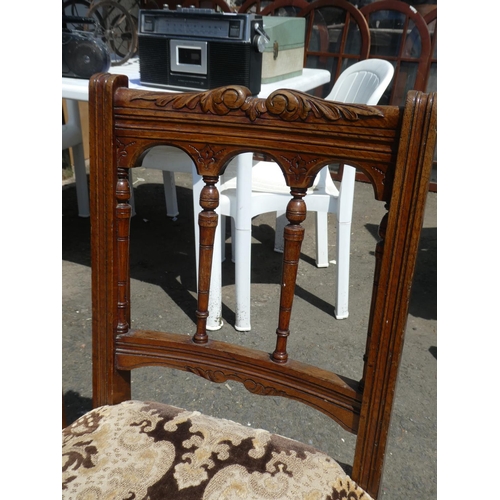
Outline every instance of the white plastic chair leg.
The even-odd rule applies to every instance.
[[[316,266],[320,268],[329,267],[328,252],[328,213],[317,211],[316,214]]]
[[[336,319],[344,319],[348,317],[349,285],[350,250],[350,244],[351,222],[347,223],[339,223],[337,227],[337,254],[336,277],[336,289],[337,287],[335,314]]]
[[[172,171],[162,170],[163,178],[165,196],[167,215],[169,217],[177,217],[179,214],[178,208],[176,188],[175,179],[175,173]]]
[[[324,210],[316,210],[316,266],[321,268],[329,266],[328,253],[328,209]],[[322,168],[318,175],[316,189],[315,187],[316,196],[326,195],[331,201],[331,196],[327,191],[327,178],[329,178],[330,184],[332,184],[330,174],[329,167],[327,166]],[[330,186],[337,192],[336,187],[332,185]],[[307,195],[305,199],[307,204]]]
[[[131,216],[135,216],[136,215],[135,204],[134,187],[132,169],[129,169],[129,176],[130,194],[129,203],[131,207]]]
[[[142,164],[143,168],[149,168],[161,170],[163,177],[167,216],[171,217],[175,217],[179,214],[175,181],[175,172],[181,172],[192,173],[192,161],[186,153],[176,147],[166,146],[158,146],[151,149],[144,158]]]
[[[335,315],[337,319],[344,319],[348,317],[349,281],[350,255],[351,230],[356,168],[345,164],[340,189],[338,214],[337,217],[337,279],[336,284],[337,288],[336,309]]]
[[[213,255],[209,296],[209,302],[208,309],[209,315],[207,319],[207,330],[212,331],[218,330],[223,326],[222,315],[222,309],[221,290],[222,286],[221,265],[221,239],[220,224],[218,224],[215,235]],[[196,266],[196,281],[198,285],[199,271],[199,236],[198,215],[201,210],[199,202],[201,192],[205,184],[202,177],[197,173],[193,163],[192,173],[193,179],[193,202]]]

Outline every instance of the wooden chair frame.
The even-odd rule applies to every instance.
[[[357,436],[352,478],[375,498],[379,490],[413,276],[436,134],[436,95],[410,91],[405,108],[340,104],[324,101],[300,92],[280,90],[265,99],[253,98],[245,87],[227,87],[199,93],[174,94],[127,89],[129,79],[121,75],[97,74],[90,79],[91,214],[93,333],[93,406],[118,403],[131,398],[131,369],[156,365],[188,371],[215,382],[239,381],[252,393],[287,397],[317,408]],[[287,352],[290,319],[306,209],[305,192],[323,166],[338,161],[356,166],[365,172],[373,186],[376,199],[385,201],[387,210],[380,227],[380,241],[376,246],[376,262],[363,376],[358,381],[290,359]],[[209,339],[206,330],[210,269],[217,216],[218,194],[215,183],[233,156],[250,151],[259,151],[273,158],[280,165],[292,195],[287,209],[280,306],[276,345],[273,354]],[[150,148],[162,144],[176,145],[190,155],[206,184],[200,196],[200,266],[196,334],[192,336],[131,328],[129,254],[130,197],[129,172]]]
[[[271,4],[262,9],[261,15],[265,16],[270,15],[276,15],[276,13],[279,9],[284,8],[293,9],[297,13],[294,15],[300,16],[302,11],[310,4],[305,0],[274,0]]]
[[[261,0],[247,0],[238,8],[238,13],[253,13],[260,14],[263,9],[271,4],[273,0],[269,0],[261,3]],[[262,3],[265,3],[264,7],[262,7]]]
[[[431,39],[431,45],[430,56],[428,60],[428,67],[426,73],[427,76],[426,81],[426,90],[429,91],[428,82],[430,75],[432,64],[437,64],[437,55],[435,55],[437,46],[437,7],[424,16],[424,20],[428,27],[433,25],[433,31],[431,32],[429,28],[429,32]]]
[[[196,8],[210,8],[215,10],[219,12],[223,12],[228,13],[234,12],[230,6],[223,0],[184,0],[182,4],[183,7],[190,7],[192,6]]]
[[[304,67],[307,67],[307,58],[313,56],[318,56],[325,68],[329,58],[334,58],[338,60],[336,71],[331,76],[331,80],[329,86],[323,86],[323,96],[327,95],[344,69],[343,64],[344,60],[351,60],[355,62],[368,58],[370,47],[370,33],[367,22],[361,13],[360,10],[346,0],[315,0],[300,12],[299,17],[306,17],[306,30],[304,60]],[[345,24],[342,29],[340,47],[339,52],[329,52],[329,39],[328,32],[321,33],[323,44],[322,50],[316,51],[310,50],[309,46],[315,22],[315,12],[320,9],[329,7],[344,10],[346,14]],[[350,27],[353,23],[357,25],[360,31],[361,43],[359,54],[352,54],[345,52]]]
[[[424,16],[424,20],[428,27],[434,23],[433,29],[432,33],[429,28],[429,31],[431,39],[431,46],[430,55],[428,63],[428,67],[426,73],[426,90],[427,92],[436,90],[429,85],[429,80],[430,78],[432,65],[435,64],[437,69],[437,57],[436,53],[437,47],[437,7],[430,11]],[[437,192],[437,181],[431,181],[429,185],[429,190],[432,192]],[[434,161],[434,167],[437,171],[437,161]]]
[[[409,62],[417,64],[417,70],[415,80],[412,89],[417,90],[425,91],[428,77],[429,61],[432,55],[431,50],[431,41],[426,22],[422,16],[411,6],[398,0],[382,0],[363,6],[360,11],[370,25],[370,16],[376,12],[385,11],[385,10],[399,12],[405,16],[404,25],[402,29],[402,33],[407,33],[410,20],[414,23],[413,33],[420,33],[420,56],[416,57],[411,55],[406,52],[406,38],[403,38],[398,54],[389,56],[377,54],[370,50],[370,57],[385,59],[392,63],[395,67],[394,77],[390,87],[390,91],[389,104],[396,105],[403,105],[404,96],[397,95],[398,85],[404,77],[401,73],[401,69],[402,63]]]

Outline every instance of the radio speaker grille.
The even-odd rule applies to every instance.
[[[165,38],[150,38],[144,37],[140,39],[139,48],[140,72],[140,77],[141,81],[152,83],[163,83],[168,82],[170,70],[168,51],[169,40]]]
[[[235,44],[212,42],[208,48],[209,52],[208,56],[209,60],[209,84],[210,88],[214,88],[231,84],[248,86],[250,81],[251,61],[251,48],[249,44],[233,45]]]

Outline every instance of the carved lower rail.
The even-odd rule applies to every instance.
[[[358,382],[294,360],[280,365],[281,371],[276,375],[276,363],[271,360],[271,355],[262,351],[248,349],[218,341],[210,340],[204,345],[196,345],[190,336],[177,334],[140,330],[131,330],[127,334],[116,337],[116,362],[119,370],[128,370],[149,366],[166,366],[190,372],[219,383],[231,380],[242,383],[246,389],[253,393],[264,395],[280,396],[299,401],[317,409],[333,419],[349,432],[356,433],[358,428],[361,405],[361,396]],[[321,386],[313,379],[319,377],[324,381]]]

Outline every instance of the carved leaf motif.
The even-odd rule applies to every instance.
[[[344,118],[350,121],[354,121],[358,120],[360,116],[378,116],[383,117],[382,111],[363,105],[351,104],[343,104],[319,99],[302,92],[287,90],[277,90],[270,95],[266,101],[267,110],[272,114],[278,115],[283,119],[287,121],[306,120],[311,111],[316,118],[324,117],[329,120],[334,121]]]
[[[196,367],[186,367],[187,371],[195,374],[213,382],[218,383],[222,383],[227,381],[227,376],[221,371],[204,370],[200,368]]]
[[[154,102],[157,107],[166,107],[168,104],[173,103],[173,109],[179,109],[183,107],[187,107],[190,109],[194,109],[198,103],[199,99],[199,93],[185,93],[181,94],[163,93],[164,92],[158,93],[147,91],[143,91],[131,99],[131,101],[143,100],[144,101]]]
[[[206,144],[201,150],[192,145],[189,147],[194,150],[199,156],[195,159],[196,163],[200,165],[204,170],[209,170],[211,165],[216,162],[217,157],[221,155],[226,149],[219,149],[216,153],[213,149],[209,144]]]
[[[233,110],[237,110],[242,108],[246,100],[251,94],[249,90],[243,87],[234,86],[236,87],[224,87],[203,93],[201,97],[200,102],[202,109],[205,113],[210,112],[215,112],[215,114],[226,114]]]
[[[256,118],[262,114],[266,113],[267,109],[266,108],[266,101],[261,99],[255,100],[247,99],[242,109],[246,114],[251,121],[255,121]]]
[[[295,176],[295,180],[299,182],[305,175],[308,171],[307,165],[316,163],[318,160],[312,160],[308,162],[303,159],[300,155],[297,155],[292,158],[286,158],[285,156],[281,156],[290,166],[288,171]]]
[[[305,120],[311,108],[307,104],[307,100],[293,92],[286,90],[279,90],[272,93],[266,100],[266,107],[271,114],[277,115],[287,121],[294,121],[298,119]]]
[[[131,100],[144,100],[154,102],[156,106],[165,107],[170,104],[174,110],[183,108],[194,109],[199,103],[201,110],[205,113],[212,113],[218,115],[225,115],[233,111],[242,110],[252,122],[260,115],[267,113],[277,116],[286,121],[306,120],[310,112],[317,118],[323,117],[334,122],[342,118],[351,121],[357,121],[361,116],[372,117],[383,117],[383,113],[379,110],[361,104],[345,104],[323,100],[302,92],[284,89],[275,91],[266,100],[250,96],[250,92],[245,86],[229,86],[203,92],[174,94],[142,92]]]
[[[132,142],[125,143],[119,139],[117,139],[117,164],[120,165],[121,161],[122,158],[126,158],[128,155],[127,148],[130,146],[135,144],[135,141],[130,141]]]
[[[243,377],[235,373],[226,374],[220,370],[207,370],[197,367],[186,366],[185,368],[187,371],[202,377],[216,383],[221,383],[225,382],[229,379],[240,381],[249,392],[260,395],[270,395],[283,396],[287,394],[283,391],[280,391],[273,387],[265,386],[261,383],[251,379]]]
[[[185,107],[189,109],[194,109],[199,103],[203,112],[224,115],[233,110],[243,109],[246,99],[252,95],[246,87],[240,86],[233,86],[229,87],[223,87],[203,92],[194,92],[177,94],[173,94],[142,92],[131,100],[144,100],[154,102],[157,107],[165,107],[171,103],[173,109],[181,109]]]
[[[284,391],[279,391],[272,387],[267,387],[262,384],[250,379],[245,379],[243,382],[244,387],[250,392],[254,394],[263,395],[268,395],[274,396],[285,395]]]

